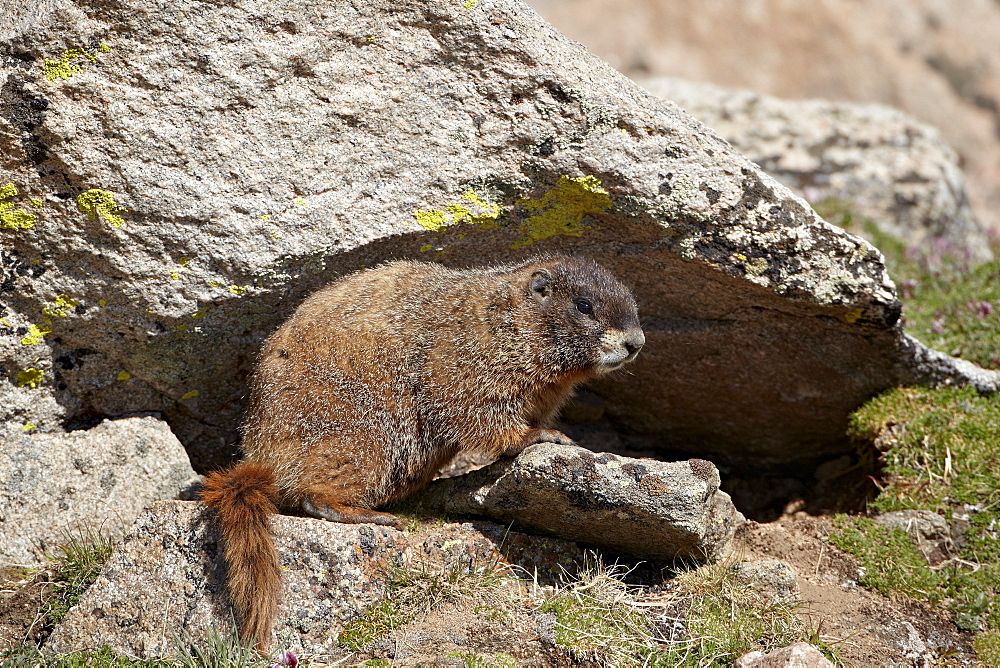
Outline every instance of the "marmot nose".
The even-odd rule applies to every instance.
[[[628,352],[629,357],[634,357],[645,343],[645,338],[643,332],[639,329],[635,329],[627,332],[625,339],[622,341],[624,346]]]

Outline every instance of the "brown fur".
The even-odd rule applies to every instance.
[[[277,497],[311,515],[335,521],[400,526],[398,518],[372,509],[419,488],[460,451],[479,451],[493,456],[514,455],[529,444],[545,441],[572,443],[563,433],[546,429],[576,384],[632,360],[644,342],[634,299],[625,287],[592,260],[564,256],[543,256],[520,264],[460,271],[429,263],[397,262],[337,280],[313,295],[266,341],[252,383],[242,445],[247,461],[209,479],[208,503],[217,509],[223,529],[231,595],[241,621],[242,636],[262,648],[268,641],[277,598],[277,559],[267,527],[268,499]]]

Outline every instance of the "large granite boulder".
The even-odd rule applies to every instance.
[[[712,460],[763,466],[842,451],[847,414],[874,393],[902,382],[974,382],[983,390],[997,389],[997,375],[958,365],[906,337],[897,324],[900,306],[877,249],[818,218],[808,206],[682,110],[649,94],[552,28],[518,0],[347,3],[265,0],[250,7],[196,0],[179,5],[165,0],[20,0],[0,17],[0,267],[0,419],[52,431],[98,416],[153,409],[162,413],[202,471],[231,457],[248,372],[260,341],[310,292],[333,277],[392,258],[423,258],[455,265],[501,261],[552,249],[590,254],[630,282],[638,294],[648,343],[636,365],[593,386],[608,399],[607,416],[630,430]]]

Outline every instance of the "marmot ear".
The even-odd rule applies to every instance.
[[[544,269],[537,269],[532,273],[530,281],[530,289],[532,294],[537,301],[542,304],[546,304],[549,300],[551,296],[551,287],[552,277],[548,270]]]

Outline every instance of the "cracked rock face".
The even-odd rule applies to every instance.
[[[637,364],[593,386],[607,401],[608,419],[653,441],[721,462],[762,466],[839,452],[848,413],[875,392],[909,380],[966,381],[969,371],[905,338],[896,324],[900,308],[877,249],[821,220],[801,201],[678,107],[653,97],[544,23],[530,8],[514,0],[365,3],[265,0],[248,7],[197,0],[180,5],[162,0],[18,0],[12,20],[0,20],[0,420],[53,432],[91,417],[149,410],[161,412],[201,470],[224,464],[232,456],[250,368],[262,339],[310,292],[337,276],[393,258],[429,259],[453,265],[507,261],[540,251],[559,250],[591,255],[621,276],[638,294],[647,343]],[[996,374],[977,379],[981,387],[996,387]]]

